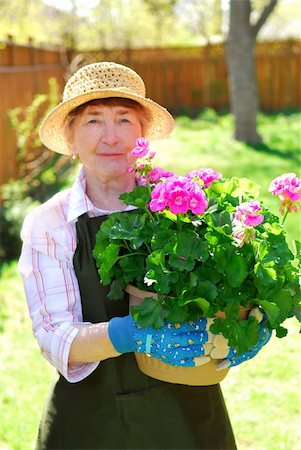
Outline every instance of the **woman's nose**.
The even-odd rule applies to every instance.
[[[101,140],[108,145],[112,146],[116,144],[117,143],[119,138],[117,133],[116,126],[113,124],[107,124],[109,123],[105,124],[103,131],[102,139]]]

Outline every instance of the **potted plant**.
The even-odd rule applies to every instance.
[[[222,334],[239,354],[253,346],[258,341],[259,323],[252,315],[239,321],[239,309],[243,307],[251,309],[257,307],[265,314],[268,328],[275,330],[278,337],[284,337],[288,331],[282,324],[287,318],[296,317],[300,320],[300,292],[298,268],[300,243],[295,242],[295,256],[291,251],[286,240],[286,233],[278,217],[258,200],[259,186],[249,179],[235,177],[228,179],[211,169],[202,169],[190,172],[183,177],[152,166],[153,152],[149,149],[147,140],[140,138],[132,154],[138,160],[130,170],[135,170],[138,184],[131,192],[122,194],[120,198],[128,205],[134,205],[136,209],[129,212],[113,213],[103,222],[97,235],[93,254],[96,260],[102,284],[111,285],[109,296],[112,300],[122,298],[126,289],[133,295],[135,305],[131,307],[131,313],[142,327],[151,326],[158,329],[163,325],[165,319],[174,323],[184,322],[203,317],[212,318],[210,330],[214,335]],[[274,180],[270,187],[273,194],[281,197],[281,211],[285,218],[288,212],[296,209],[301,197],[301,181],[293,174],[287,174]],[[191,368],[175,368],[187,375]],[[149,360],[148,365],[156,364],[160,362]],[[146,355],[138,355],[145,360]],[[225,370],[220,377],[225,377]],[[210,368],[215,371],[216,366]]]

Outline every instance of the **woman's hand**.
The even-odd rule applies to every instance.
[[[207,357],[198,358],[205,353],[205,349],[204,345],[208,339],[208,334],[206,330],[207,320],[205,319],[179,324],[174,324],[167,322],[160,330],[156,330],[150,327],[146,328],[142,328],[133,319],[131,315],[122,318],[116,317],[110,320],[108,330],[111,341],[116,350],[120,353],[134,352],[145,353],[158,359],[170,365],[186,367],[204,364],[211,359]]]
[[[238,356],[236,350],[228,346],[228,340],[221,335],[213,335],[212,344],[210,350],[207,354],[213,359],[223,359],[223,361],[218,365],[217,370],[221,370],[226,368],[230,368],[241,364],[246,361],[251,359],[256,356],[265,344],[267,344],[270,339],[272,334],[271,330],[267,328],[266,323],[266,317],[260,312],[258,308],[255,308],[249,313],[256,318],[260,324],[259,329],[259,339],[257,343],[247,351],[239,355]]]

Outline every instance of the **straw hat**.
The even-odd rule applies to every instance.
[[[65,86],[63,94],[63,101],[48,114],[42,124],[39,135],[41,140],[49,149],[62,154],[70,155],[69,147],[64,132],[64,123],[68,113],[77,107],[91,100],[112,97],[120,97],[134,100],[143,106],[146,111],[149,120],[145,132],[145,137],[151,140],[160,139],[167,136],[172,130],[174,125],[174,120],[167,110],[153,101],[145,97],[145,86],[143,81],[139,75],[131,69],[125,66],[111,62],[101,62],[90,64],[82,67],[69,79]]]

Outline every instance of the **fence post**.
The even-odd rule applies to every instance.
[[[6,39],[8,50],[8,65],[10,66],[14,66],[14,50],[15,46],[14,45],[13,36],[11,35],[7,35],[7,41]]]

